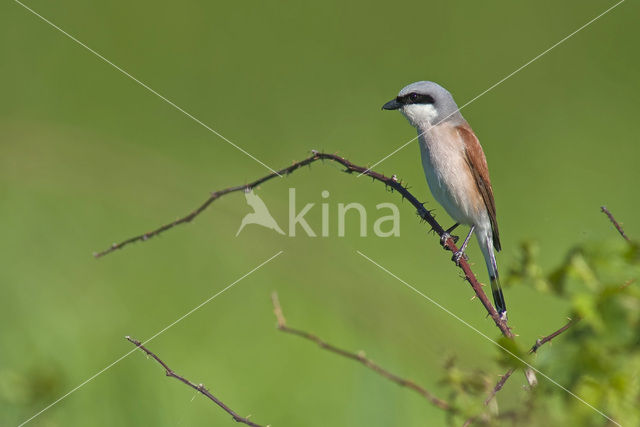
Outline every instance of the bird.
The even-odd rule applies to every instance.
[[[460,225],[467,225],[471,227],[461,247],[453,256],[453,260],[458,264],[465,253],[470,238],[475,233],[488,270],[495,307],[500,317],[506,319],[506,306],[500,283],[494,248],[500,252],[501,246],[496,215],[495,202],[485,155],[479,141],[471,127],[463,117],[451,93],[438,84],[430,81],[419,81],[410,84],[400,90],[396,97],[383,105],[382,110],[399,110],[417,130],[423,168],[429,188],[433,196],[455,222],[442,236],[443,243],[449,238],[452,231]]]
[[[284,236],[285,233],[279,226],[269,211],[265,203],[258,195],[253,192],[253,189],[247,189],[245,192],[245,197],[248,205],[253,208],[254,212],[248,214],[243,217],[241,224],[236,234],[236,238],[247,224],[257,224],[273,230]]]

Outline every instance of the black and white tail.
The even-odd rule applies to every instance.
[[[495,307],[500,316],[506,316],[506,305],[500,283],[499,276],[493,245],[493,239],[490,231],[486,232],[480,231],[477,234],[477,238],[487,265]]]

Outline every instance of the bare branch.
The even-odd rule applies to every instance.
[[[610,221],[625,240],[630,241],[629,237],[626,235],[623,229],[619,223],[616,220],[613,215],[605,206],[601,206],[601,211],[606,214]]]
[[[632,279],[628,279],[625,283],[620,286],[620,289],[624,289],[628,287],[630,285],[636,282],[637,279],[633,278]]]
[[[412,381],[400,377],[383,368],[365,356],[362,352],[354,353],[337,347],[324,341],[317,336],[313,334],[287,326],[278,298],[277,293],[273,291],[272,296],[272,301],[277,321],[277,326],[280,331],[299,336],[315,343],[320,347],[326,350],[344,357],[358,362],[372,370],[387,379],[399,385],[413,390],[421,395],[434,405],[448,412],[456,413],[459,411],[447,402],[435,396],[424,388]]]
[[[149,356],[156,360],[165,370],[167,376],[172,377],[178,380],[201,393],[215,403],[230,415],[232,416],[235,421],[249,426],[258,427],[263,427],[260,425],[252,422],[247,418],[239,416],[239,415],[208,391],[203,384],[196,385],[187,379],[177,374],[164,362],[155,354],[149,350],[139,341],[128,336],[124,337],[143,351]]]
[[[196,209],[187,215],[172,222],[166,224],[152,231],[130,238],[119,243],[115,243],[109,248],[93,255],[98,258],[110,253],[134,242],[145,241],[166,231],[178,225],[190,222],[210,206],[216,199],[233,192],[249,190],[277,176],[290,174],[302,167],[310,164],[318,160],[331,160],[344,166],[347,173],[357,173],[366,175],[398,192],[402,198],[406,199],[417,209],[417,213],[431,228],[440,238],[445,234],[445,230],[417,198],[394,176],[388,177],[364,167],[358,166],[346,159],[337,155],[312,151],[312,156],[282,169],[276,173],[272,173],[247,184],[228,188],[211,193],[210,197]],[[506,318],[501,318],[488,298],[466,260],[462,257],[457,264],[464,274],[466,279],[496,325],[504,336],[513,339],[514,335],[508,326]],[[449,237],[442,244],[445,249],[455,253],[458,249],[453,238]]]
[[[546,336],[541,339],[536,340],[536,342],[531,348],[529,352],[531,354],[536,353],[539,348],[546,343],[549,342],[567,330],[580,321],[579,317],[575,319],[569,319],[569,322],[565,325],[552,333]]]
[[[510,368],[506,373],[501,376],[499,380],[496,384],[491,393],[485,401],[485,405],[488,405],[493,398],[503,387],[506,382],[514,372],[516,368]]]

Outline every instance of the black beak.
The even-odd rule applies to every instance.
[[[387,110],[396,110],[402,107],[402,104],[395,99],[392,100],[386,103],[382,106],[382,109]]]

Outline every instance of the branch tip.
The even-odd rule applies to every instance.
[[[155,354],[138,341],[128,336],[124,337],[134,344],[150,357],[152,358],[165,369],[165,375],[176,379],[204,395],[230,415],[235,421],[253,427],[262,427],[261,425],[254,423],[247,418],[238,415],[238,414],[208,391],[206,387],[201,383],[197,385],[184,377],[181,376],[176,373],[163,361]]]
[[[280,330],[281,329],[286,326],[286,320],[283,314],[279,300],[278,295],[276,291],[274,291],[271,296],[275,317],[276,315],[277,322],[277,326]]]
[[[625,232],[620,223],[619,224],[613,215],[606,207],[607,206],[601,206],[601,212],[602,212],[608,217],[610,221],[625,240],[630,241],[629,237],[625,234]]]

